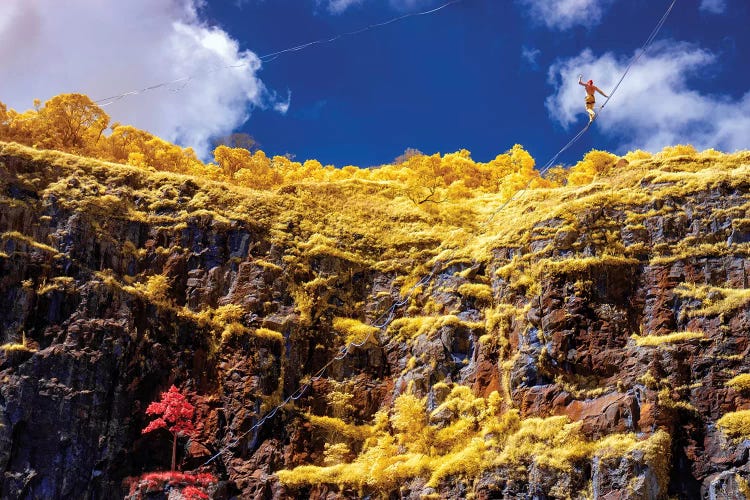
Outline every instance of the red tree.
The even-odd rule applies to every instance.
[[[142,435],[154,430],[163,428],[172,433],[173,437],[172,459],[171,470],[175,471],[176,465],[176,456],[177,438],[181,435],[185,435],[190,436],[194,434],[195,430],[192,422],[194,414],[194,408],[173,384],[168,391],[161,394],[161,400],[158,402],[152,402],[145,411],[149,415],[158,415],[158,417],[150,422],[142,431]]]

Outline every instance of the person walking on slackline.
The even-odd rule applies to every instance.
[[[579,84],[584,86],[587,94],[585,100],[586,109],[589,116],[589,124],[593,121],[596,116],[596,112],[594,111],[595,103],[595,92],[598,92],[606,98],[610,97],[604,93],[601,89],[594,85],[593,80],[589,80],[588,82],[584,83],[582,80],[582,75],[579,75]]]

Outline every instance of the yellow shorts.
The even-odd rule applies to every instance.
[[[595,97],[592,95],[588,95],[588,93],[585,99],[585,103],[588,105],[589,104],[595,104]]]

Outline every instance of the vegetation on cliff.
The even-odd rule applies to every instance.
[[[747,438],[747,410],[708,402],[704,384],[742,395],[746,389],[745,342],[730,333],[742,330],[750,298],[747,283],[737,279],[750,250],[747,195],[750,153],[697,152],[691,146],[675,146],[654,154],[638,151],[620,157],[594,150],[571,168],[538,172],[533,158],[517,144],[487,163],[473,162],[468,151],[433,156],[412,152],[393,164],[372,168],[327,166],[218,145],[212,163],[201,162],[192,152],[129,126],[110,125],[107,115],[84,95],[62,95],[21,114],[0,105],[0,141],[0,174],[0,266],[9,271],[3,282],[17,300],[3,326],[2,350],[23,360],[53,345],[56,330],[31,317],[62,299],[117,316],[130,309],[154,317],[155,324],[139,320],[131,338],[183,348],[185,336],[207,349],[214,371],[175,362],[181,379],[217,377],[198,386],[223,394],[221,411],[214,400],[197,410],[212,413],[202,437],[222,450],[231,444],[222,425],[240,434],[279,405],[288,433],[310,431],[303,451],[279,461],[269,473],[292,491],[332,485],[342,494],[391,493],[410,481],[437,497],[457,483],[476,489],[489,477],[525,484],[547,474],[558,479],[547,485],[550,496],[594,488],[590,464],[637,463],[631,470],[648,471],[659,495],[667,492],[672,452],[685,444],[673,438],[670,417],[685,427],[719,427],[731,438]],[[334,365],[326,384],[310,378],[348,343],[363,344],[351,358]],[[307,382],[314,393],[299,409],[283,402]],[[227,424],[231,404],[255,409]],[[382,390],[375,404],[359,391],[365,386]],[[686,362],[701,355],[713,361],[696,363],[700,379]],[[734,266],[723,276],[708,263]],[[635,293],[635,276],[643,276],[645,290]],[[98,291],[114,306],[98,305]],[[602,356],[606,350],[617,351],[613,361]],[[252,383],[243,373],[252,367]]]

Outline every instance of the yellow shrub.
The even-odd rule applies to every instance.
[[[253,334],[257,337],[282,342],[284,339],[283,334],[279,332],[265,328],[261,327],[256,329]]]
[[[323,430],[332,435],[338,435],[356,441],[362,442],[372,436],[374,427],[369,425],[352,425],[339,418],[324,416],[320,416],[309,414],[307,416],[309,422],[315,427]]]
[[[458,291],[459,294],[464,296],[471,297],[484,302],[491,302],[493,298],[492,288],[488,285],[479,283],[466,283],[459,286]]]
[[[734,389],[737,391],[745,391],[750,389],[750,374],[746,373],[735,376],[725,384],[725,385]]]
[[[731,412],[724,415],[716,422],[718,427],[726,434],[731,437],[739,439],[747,439],[750,435],[750,410],[740,410],[742,411]]]
[[[750,498],[750,484],[748,484],[748,481],[738,474],[735,474],[735,481],[737,482],[738,490],[744,495],[746,499]]]
[[[440,481],[450,476],[458,475],[472,477],[477,477],[482,470],[483,464],[487,463],[486,455],[487,445],[484,439],[480,437],[476,437],[470,440],[468,445],[455,453],[449,455],[438,461],[436,466],[430,476],[427,486],[433,488],[438,486]]]
[[[345,335],[345,340],[346,344],[353,343],[360,343],[369,337],[374,337],[379,331],[379,329],[373,326],[366,324],[354,319],[348,318],[336,317],[333,321],[333,328]]]
[[[422,335],[431,335],[443,326],[455,326],[464,325],[469,327],[473,327],[477,325],[463,322],[456,315],[447,315],[443,316],[426,316],[399,318],[391,322],[388,328],[389,333],[395,336],[398,335],[406,339],[413,338]]]
[[[724,288],[707,285],[687,284],[679,285],[674,292],[681,297],[693,298],[702,301],[702,307],[689,312],[689,317],[716,315],[732,311],[740,308],[750,303],[750,289],[744,289]]]
[[[399,439],[399,443],[410,449],[422,450],[423,444],[423,433],[427,425],[426,402],[425,398],[418,398],[411,394],[402,394],[394,401],[394,411],[390,419],[394,429],[398,433]]]
[[[340,464],[344,462],[349,458],[351,451],[348,445],[344,443],[339,443],[333,444],[325,443],[324,448],[324,465],[328,466]]]
[[[705,334],[702,332],[694,332],[686,331],[684,332],[676,332],[666,335],[657,336],[657,335],[641,336],[637,334],[634,334],[630,337],[635,341],[638,346],[646,346],[650,347],[673,343],[682,342],[705,338]]]
[[[457,385],[430,417],[440,423],[432,424],[427,420],[425,400],[408,393],[400,395],[394,402],[390,420],[383,411],[377,414],[372,426],[354,426],[330,417],[309,417],[314,426],[336,431],[338,435],[364,443],[361,453],[348,463],[342,463],[350,457],[345,453],[352,447],[329,444],[325,462],[332,464],[327,467],[302,466],[291,470],[278,472],[279,481],[291,487],[325,483],[357,488],[360,496],[365,496],[364,487],[386,496],[405,481],[419,477],[424,479],[428,487],[437,487],[444,480],[457,476],[469,481],[479,478],[485,470],[501,466],[524,472],[533,464],[546,468],[569,470],[577,463],[595,456],[623,456],[638,450],[644,451],[647,466],[654,468],[664,492],[669,462],[669,436],[661,430],[646,440],[637,440],[633,434],[608,436],[600,441],[587,441],[580,430],[581,423],[572,423],[564,416],[520,420],[517,409],[501,413],[501,398],[495,391],[487,398],[475,397],[468,387]],[[441,392],[448,387],[443,383]]]
[[[607,175],[616,162],[618,157],[607,152],[596,150],[592,150],[584,156],[582,160],[569,169],[567,180],[569,186],[578,186],[588,184],[592,182],[595,176],[600,175]]]
[[[227,323],[238,322],[242,318],[244,311],[241,306],[234,304],[227,304],[219,307],[213,312],[213,320],[217,323],[222,325]]]
[[[660,154],[665,158],[680,156],[696,156],[698,152],[692,145],[686,144],[688,145],[682,145],[668,146],[664,147]]]
[[[135,288],[147,298],[153,302],[158,304],[162,304],[168,302],[168,294],[171,286],[167,277],[160,274],[149,276],[145,284],[141,283],[136,283]]]
[[[631,151],[627,153],[624,157],[629,163],[635,160],[642,160],[651,158],[653,156],[651,153],[638,149],[640,150]]]
[[[234,337],[238,337],[243,335],[247,333],[248,329],[240,323],[236,322],[230,322],[232,323],[225,324],[221,334],[221,339],[225,342]]]
[[[0,347],[3,350],[7,352],[18,352],[22,351],[27,352],[35,352],[36,350],[29,347],[24,343],[6,343]]]

